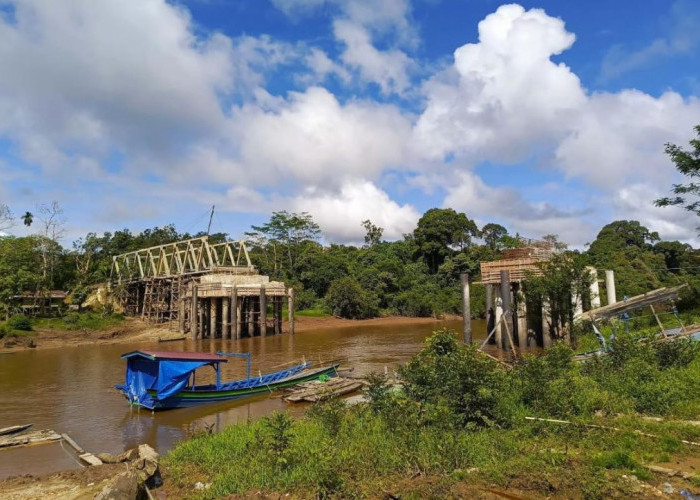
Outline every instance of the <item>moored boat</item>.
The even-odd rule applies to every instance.
[[[252,378],[250,374],[250,353],[215,353],[156,351],[132,351],[121,356],[127,363],[125,383],[114,387],[122,392],[130,404],[154,410],[188,407],[213,402],[227,401],[272,392],[278,389],[317,379],[322,376],[336,376],[339,364],[330,364],[322,366],[314,366],[312,362],[305,362],[280,371],[264,374]],[[247,359],[247,378],[229,382],[221,382],[221,364],[228,361],[227,357],[242,357]],[[216,380],[214,384],[196,385],[195,370],[209,365],[215,370]]]

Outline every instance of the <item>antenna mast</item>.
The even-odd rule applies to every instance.
[[[209,221],[206,234],[209,235],[214,214],[215,206],[216,205],[212,205]]]

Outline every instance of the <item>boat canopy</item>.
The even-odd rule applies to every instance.
[[[219,363],[228,362],[225,357],[213,354],[189,352],[147,351],[135,351],[122,355],[121,358],[127,360],[127,367],[125,384],[118,387],[127,393],[132,401],[151,407],[154,398],[148,394],[148,390],[155,391],[155,400],[164,400],[176,394],[183,389],[186,385],[191,373],[202,366],[211,365],[218,369]]]

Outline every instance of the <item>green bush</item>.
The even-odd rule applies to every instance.
[[[364,319],[378,316],[379,311],[377,298],[371,292],[365,291],[356,279],[349,277],[345,277],[332,282],[326,297],[326,301],[332,314],[343,318],[354,319]]]
[[[7,322],[7,326],[11,329],[23,331],[32,331],[32,326],[30,320],[26,316],[22,315],[15,315],[10,317]]]

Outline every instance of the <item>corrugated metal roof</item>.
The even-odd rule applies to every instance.
[[[216,354],[196,352],[159,351],[141,350],[139,351],[133,351],[122,355],[121,358],[126,359],[133,357],[139,356],[154,360],[173,360],[213,362],[227,362],[227,358]]]

